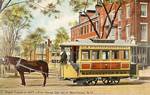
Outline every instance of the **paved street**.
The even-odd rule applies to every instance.
[[[50,75],[50,77],[48,78],[46,87],[42,87],[43,80],[41,75],[38,73],[34,73],[30,74],[26,74],[26,80],[27,86],[24,86],[26,87],[20,85],[20,78],[12,78],[14,77],[8,78],[0,78],[0,95],[39,95],[78,95],[150,95],[150,80],[137,80],[125,79],[121,80],[120,84],[118,85],[104,85],[100,82],[95,86],[78,86],[70,81],[66,80],[61,80],[55,75]]]
[[[69,81],[63,81],[58,79],[52,78],[50,78],[48,79],[46,87],[42,87],[41,85],[43,80],[41,78],[43,77],[36,79],[31,78],[33,79],[28,78],[26,79],[27,85],[28,86],[24,86],[26,87],[20,85],[20,79],[18,78],[8,78],[0,79],[0,91],[1,95],[10,95],[8,94],[14,95],[19,94],[17,95],[24,94],[32,94],[30,95],[36,94],[34,95],[40,94],[59,95],[71,95],[69,94],[76,95],[97,95],[149,95],[150,91],[149,89],[150,85],[150,81],[128,80],[122,80],[120,84],[118,85],[110,85],[108,86],[104,85],[100,82],[95,86],[78,86]]]

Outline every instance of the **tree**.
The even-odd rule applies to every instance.
[[[107,39],[109,36],[113,27],[114,27],[114,22],[117,16],[117,14],[119,10],[122,5],[123,2],[128,2],[128,0],[86,0],[82,1],[78,0],[71,0],[71,5],[73,6],[74,10],[75,11],[79,11],[84,8],[83,12],[87,17],[89,21],[94,29],[95,33],[96,33],[97,37],[102,39],[104,38],[104,34],[106,30],[105,27],[107,20],[109,21],[109,26],[107,30],[107,34],[105,38]],[[86,9],[87,7],[95,2],[97,1],[97,6],[99,6],[105,10],[106,16],[103,23],[102,28],[101,35],[99,35],[99,33],[96,28],[92,20],[88,14],[86,13]],[[116,8],[113,16],[111,19],[110,13],[113,9],[114,11],[113,7],[116,6],[118,7]],[[110,8],[106,7],[109,5],[110,5]],[[101,15],[100,13],[99,15]]]
[[[31,40],[26,38],[27,39],[25,39],[21,42],[21,46],[23,51],[21,53],[22,56],[26,58],[24,59],[28,59],[28,57],[30,54],[29,53],[32,49],[31,50],[32,46]]]
[[[3,36],[1,37],[2,39],[1,48],[1,52],[3,55],[4,56],[8,55],[12,56],[13,55],[15,50],[16,50],[17,45],[17,41],[18,42],[20,37],[20,33],[22,30],[23,29],[27,28],[29,26],[28,22],[30,17],[29,12],[23,7],[25,6],[20,6],[16,5],[9,9],[6,9],[1,15],[1,28],[3,32]],[[17,76],[17,72],[15,72],[15,76]]]
[[[59,48],[59,46],[60,44],[69,40],[69,36],[68,33],[67,33],[65,28],[64,27],[59,27],[61,28],[57,29],[57,32],[56,37],[54,41],[54,45],[53,45],[56,50],[60,49]]]
[[[56,0],[56,1],[54,4],[51,0],[47,5],[43,6],[41,6],[40,3],[44,0],[0,0],[0,13],[1,13],[8,8],[13,6],[16,5],[20,5],[24,4],[25,5],[29,5],[27,6],[33,9],[40,9],[42,13],[47,15],[50,16],[53,14],[54,16],[54,14],[58,14],[59,12],[56,7],[57,5],[62,4],[60,3],[64,0]]]
[[[71,20],[68,25],[72,27],[77,25],[78,24],[77,20]]]
[[[104,38],[104,34],[106,30],[105,23],[106,25],[107,20],[107,18],[110,24],[108,30],[107,28],[107,33],[106,38],[108,38],[113,27],[114,23],[115,20],[119,9],[121,6],[123,1],[127,1],[128,0],[70,0],[69,2],[72,7],[73,5],[73,10],[76,12],[82,9],[84,9],[83,12],[87,17],[89,20],[89,21],[93,27],[94,30],[98,38]],[[46,5],[48,6],[42,6],[39,4],[43,1],[41,0],[26,0],[18,2],[11,3],[15,0],[0,0],[0,12],[9,7],[14,5],[22,3],[26,3],[30,8],[37,9],[37,8],[40,9],[43,14],[48,14],[46,15],[51,16],[53,14],[57,19],[57,15],[54,14],[60,13],[59,12],[59,11],[56,6],[61,4],[61,3],[66,0],[56,0],[55,4],[54,2],[48,2],[50,3]],[[106,15],[103,25],[101,33],[103,34],[99,35],[99,33],[96,29],[96,28],[93,23],[91,18],[87,15],[86,10],[87,7],[96,2],[97,1],[97,4],[103,7],[106,13]],[[118,4],[118,8],[115,11],[115,13],[112,20],[110,17],[110,11],[111,13],[113,6],[116,4]],[[108,10],[107,5],[110,4],[111,4],[111,6]]]
[[[30,60],[31,60],[31,56],[33,55],[31,55],[34,50],[35,53],[37,45],[43,42],[45,38],[46,40],[47,37],[45,35],[46,32],[44,28],[37,28],[37,29],[26,37],[21,43],[22,49],[23,47],[23,51],[22,55],[26,57],[26,60],[28,56],[30,56]]]
[[[108,38],[114,25],[114,22],[117,16],[117,14],[121,6],[122,6],[123,0],[114,0],[116,1],[112,0],[109,0],[105,3],[111,3],[111,6],[108,10],[104,2],[101,1],[103,0],[99,0],[99,3],[103,6],[106,13],[106,17],[104,21],[102,29],[103,29],[102,32],[102,37],[101,38],[105,37],[104,36],[105,25],[108,18],[109,22],[109,24],[110,24],[107,32],[106,39]],[[117,6],[117,8],[116,8],[113,16],[111,20],[110,13],[111,12],[114,5],[115,3]],[[127,1],[128,0],[126,0],[126,1]]]
[[[1,13],[6,9],[9,7],[22,3],[26,3],[26,1],[21,1],[17,2],[17,0],[15,3],[15,0],[0,0],[0,13]]]
[[[13,6],[12,8],[5,10],[5,12],[3,12],[1,21],[1,27],[3,32],[2,43],[2,53],[4,56],[9,55],[13,55],[15,49],[15,45],[16,46],[18,41],[19,41],[21,35],[20,35],[23,29],[27,29],[29,27],[29,23],[30,19],[32,16],[31,17],[29,10],[28,12],[24,6],[15,5],[17,6]]]
[[[18,46],[17,48],[18,45],[17,42],[19,41],[21,34],[22,30],[27,29],[29,27],[29,23],[30,19],[32,16],[31,16],[29,11],[27,11],[27,9],[23,6],[15,5],[11,8],[9,8],[4,11],[1,15],[2,15],[1,18],[1,26],[3,33],[2,39],[2,43],[0,44],[2,44],[1,53],[2,53],[4,57],[5,56],[9,55],[10,56],[14,55],[14,51],[16,50],[17,52],[18,48],[17,50]],[[15,71],[15,76],[17,76],[17,71]]]

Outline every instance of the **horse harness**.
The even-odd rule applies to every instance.
[[[17,62],[16,67],[20,66],[29,70],[31,71],[29,72],[34,71],[36,71],[44,74],[48,74],[42,71],[37,70],[26,66],[22,64],[20,64],[20,63],[22,59],[20,58]]]

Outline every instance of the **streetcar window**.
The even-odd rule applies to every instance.
[[[92,53],[92,60],[96,60],[99,59],[99,51],[97,50],[93,50]]]
[[[129,59],[129,51],[128,50],[124,50],[124,59],[127,59],[125,60]]]
[[[112,59],[119,59],[119,50],[112,50]]]
[[[88,50],[82,50],[82,60],[89,60],[90,58],[90,51]]]
[[[105,60],[109,59],[110,55],[109,57],[110,54],[108,50],[104,50],[106,51],[102,51],[102,59]]]

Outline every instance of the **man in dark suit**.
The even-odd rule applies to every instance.
[[[66,52],[64,48],[62,48],[62,53],[60,54],[61,56],[60,63],[65,64],[67,64],[67,56]]]

